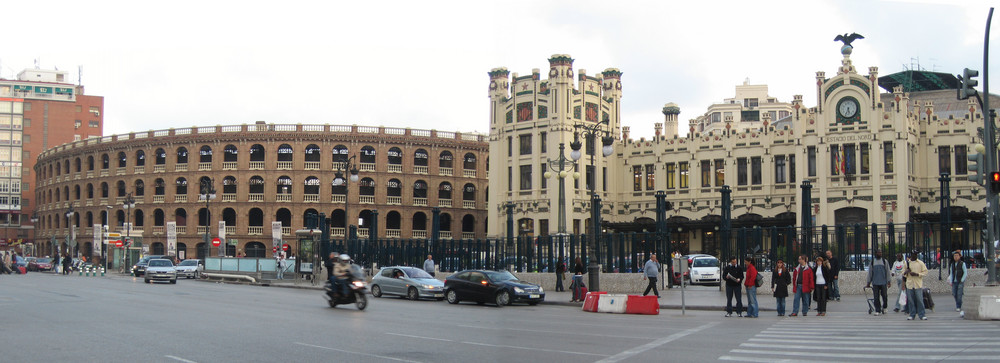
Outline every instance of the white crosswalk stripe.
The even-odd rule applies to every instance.
[[[1000,354],[1000,324],[993,322],[967,321],[959,319],[930,316],[928,321],[907,321],[903,314],[878,317],[861,314],[841,316],[785,318],[768,327],[719,358],[726,361],[759,362],[852,362],[919,361],[996,361]]]

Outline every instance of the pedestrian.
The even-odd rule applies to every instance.
[[[807,316],[810,305],[810,294],[815,288],[815,274],[808,265],[808,258],[804,255],[800,255],[798,258],[799,265],[792,272],[793,300],[793,311],[790,317],[797,317],[801,301],[802,309],[802,316]]]
[[[556,285],[555,290],[556,292],[565,291],[563,283],[564,278],[565,280],[566,266],[565,261],[561,258],[560,258],[555,270],[556,276]]]
[[[739,317],[742,317],[743,304],[742,303],[742,292],[741,283],[744,277],[744,269],[737,265],[737,259],[735,256],[730,258],[729,264],[724,269],[722,273],[726,282],[726,296],[727,300],[726,311],[726,317],[731,317],[733,312],[732,301],[735,295],[736,303],[736,312]]]
[[[330,280],[333,275],[333,271],[334,265],[337,261],[340,253],[332,252],[331,251],[323,265],[326,270],[327,275],[327,279]]]
[[[580,257],[576,257],[574,262],[572,283],[571,284],[572,298],[571,302],[575,302],[582,301],[584,297],[582,294],[582,288],[585,287],[583,281],[583,275],[585,271],[582,261]]]
[[[901,308],[900,299],[905,293],[905,288],[903,281],[905,266],[905,262],[902,253],[897,253],[896,260],[893,264],[890,273],[891,277],[894,279],[899,290],[899,293],[895,294],[895,305],[894,312],[899,312]]]
[[[645,263],[644,268],[644,279],[647,279],[649,281],[647,286],[643,294],[645,296],[652,290],[655,296],[659,298],[660,296],[656,286],[657,279],[660,267],[660,265],[657,261],[657,258],[655,254],[651,254],[649,260]]]
[[[828,261],[827,261],[821,256],[815,259],[816,266],[814,270],[815,278],[815,287],[813,296],[817,303],[817,316],[826,316],[827,301],[829,300],[830,289],[829,282],[833,281],[832,273],[832,269]]]
[[[70,273],[70,269],[72,264],[72,260],[69,255],[68,253],[63,255],[63,274],[65,275],[69,275]]]
[[[967,268],[964,262],[962,261],[960,252],[956,250],[953,254],[953,261],[949,269],[950,271],[948,279],[949,283],[952,287],[952,294],[955,300],[956,307],[956,311],[961,313],[963,294],[964,296],[964,283],[967,277]]]
[[[776,303],[777,316],[782,317],[785,315],[785,304],[788,293],[787,287],[791,282],[791,278],[790,274],[787,270],[784,261],[778,258],[776,265],[776,269],[772,271],[771,286]]]
[[[833,255],[832,251],[828,250],[826,252],[826,261],[830,266],[832,280],[828,281],[827,282],[829,294],[828,300],[833,300],[840,301],[839,284],[839,274],[841,267],[838,259]]]
[[[423,268],[425,271],[433,277],[435,276],[435,263],[432,257],[432,255],[428,254],[426,260],[424,261]]]
[[[752,258],[748,256],[744,260],[746,266],[745,279],[743,284],[746,288],[747,302],[747,318],[759,318],[759,305],[756,292],[757,288],[756,281],[759,273],[753,263]]]
[[[912,320],[919,315],[920,320],[927,320],[925,313],[925,307],[923,303],[923,277],[928,274],[928,270],[926,266],[922,261],[918,259],[919,251],[913,251],[910,255],[904,271],[906,290],[906,299],[907,309],[909,313],[907,320]]]
[[[883,257],[881,251],[877,250],[868,270],[866,287],[871,287],[874,301],[875,317],[884,314],[887,307],[887,295],[888,287],[891,286],[890,278],[890,269],[888,263]]]
[[[283,275],[286,268],[287,264],[284,252],[280,252],[278,256],[277,265],[277,275],[276,279],[280,279],[278,280],[284,279]]]

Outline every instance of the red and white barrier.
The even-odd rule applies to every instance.
[[[586,297],[584,303],[583,310],[590,312],[621,313],[632,314],[659,315],[659,303],[656,296],[627,295],[623,294],[608,294],[605,292],[589,292]]]
[[[589,292],[586,296],[583,308],[584,311],[593,312],[597,312],[598,304],[599,299],[601,295],[605,295],[607,292]]]

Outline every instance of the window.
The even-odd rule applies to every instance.
[[[641,191],[642,181],[642,166],[633,166],[633,191]]]
[[[856,148],[856,144],[843,144],[846,170],[847,174],[853,175],[857,174]]]
[[[75,111],[78,112],[82,112],[82,106],[80,105],[76,105],[75,107]]]
[[[784,155],[775,156],[775,183],[786,183],[786,159]]]
[[[679,162],[679,188],[688,188],[689,186],[688,178],[689,168],[689,162]]]
[[[512,154],[513,147],[512,136],[508,136],[507,140],[508,150],[508,157],[510,157],[514,154]]]
[[[31,142],[31,135],[29,134],[23,134],[23,138],[22,139],[24,144],[30,144]]]
[[[711,123],[717,123],[722,121],[721,119],[721,115],[719,112],[715,112],[711,114]]]
[[[807,167],[808,171],[807,172],[809,177],[816,177],[816,146],[809,146],[807,149]]]
[[[94,106],[90,106],[89,108],[89,112],[92,113],[99,114],[99,107]]]
[[[586,169],[586,186],[587,190],[596,190],[595,179],[594,181],[595,175],[595,167],[587,164]]]
[[[968,162],[967,155],[967,147],[964,145],[955,145],[955,174],[963,175],[968,173],[967,162]]]
[[[74,141],[80,141],[82,140],[82,136],[77,134],[78,135],[74,135]]]
[[[646,175],[646,190],[654,190],[655,186],[655,172],[653,163],[645,165]]]
[[[711,187],[711,168],[709,160],[701,160],[701,187]]]
[[[938,148],[939,162],[939,173],[951,173],[951,163],[950,146],[941,146]]]
[[[796,183],[795,158],[795,156],[796,155],[792,154],[788,156],[789,163],[789,182],[794,183]]]
[[[754,108],[758,107],[760,101],[756,98],[746,98],[748,99],[744,99],[744,107],[749,108]]]
[[[745,122],[756,121],[760,121],[760,111],[741,111],[741,121]]]
[[[768,111],[767,114],[768,114],[770,119],[772,122],[776,120],[777,120],[777,111]]]
[[[883,146],[884,154],[884,160],[885,164],[884,171],[886,173],[893,173],[893,144],[890,140],[890,142],[885,142]]]
[[[666,185],[666,189],[674,189],[675,187],[676,168],[676,164],[672,163],[667,163],[665,167],[666,173],[666,179],[665,177]]]
[[[532,186],[532,165],[520,165],[520,190],[531,190]]]
[[[23,127],[26,128],[30,128],[31,126],[31,119],[25,118],[24,118],[22,122],[23,122]]]
[[[747,170],[748,162],[747,158],[737,158],[737,185],[747,185],[748,180],[747,177]]]
[[[29,102],[24,102],[23,105],[23,110],[24,112],[31,111],[32,107],[32,104]]]
[[[540,164],[540,172],[542,173],[541,184],[540,182],[541,189],[546,189],[547,187],[547,181],[545,177],[544,176],[544,172],[546,168],[547,167],[545,163],[541,163],[543,164]]]
[[[540,152],[542,153],[546,153],[547,151],[547,132],[541,132],[539,137],[540,143]]]
[[[722,187],[725,183],[725,164],[723,159],[714,159],[715,173],[715,187]]]
[[[830,145],[831,165],[831,175],[841,175],[842,166],[840,150],[840,145]]]
[[[531,149],[531,141],[532,134],[523,134],[519,136],[519,149],[520,155],[530,155],[532,150]]]
[[[99,128],[100,126],[99,121],[96,121],[93,120],[89,121],[89,127],[94,128]]]
[[[762,184],[762,172],[761,168],[762,164],[762,160],[761,157],[751,157],[751,183],[754,185],[758,185]]]

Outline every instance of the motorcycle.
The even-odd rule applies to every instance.
[[[367,289],[364,282],[364,274],[359,265],[352,265],[351,270],[351,279],[349,279],[349,294],[345,296],[339,293],[340,289],[335,289],[331,282],[327,281],[325,285],[325,293],[324,297],[328,300],[329,306],[332,308],[342,304],[355,304],[358,310],[364,310],[367,306]]]

